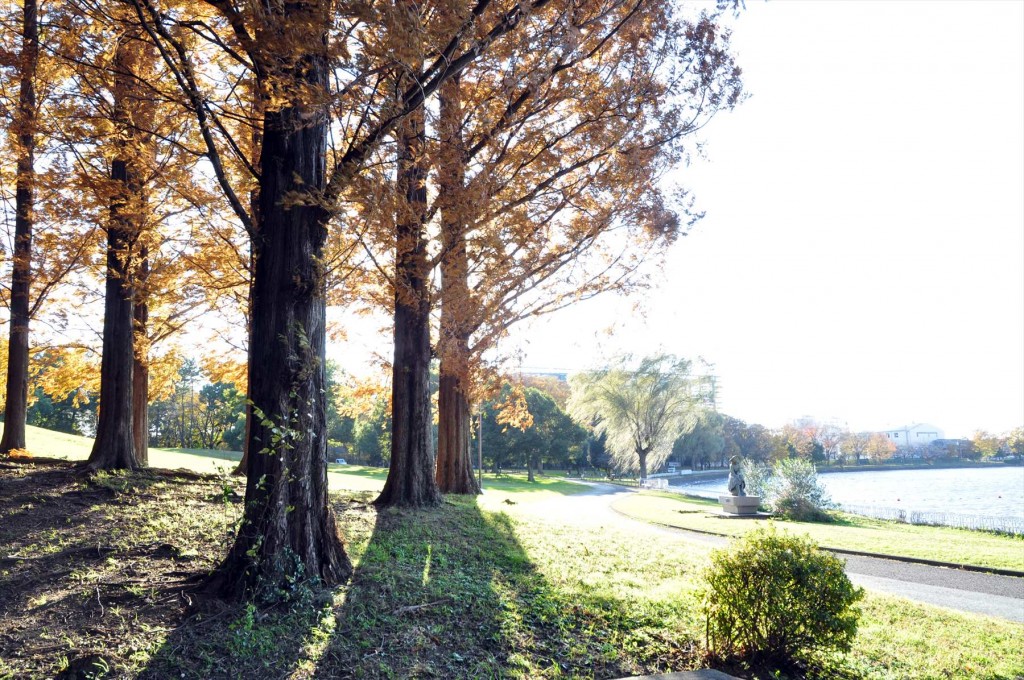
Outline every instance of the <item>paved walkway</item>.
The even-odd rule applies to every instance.
[[[893,559],[847,555],[837,555],[846,561],[847,572],[854,583],[867,589],[900,596],[912,600],[951,609],[1024,622],[1024,578],[989,574],[950,568],[903,562]],[[627,517],[613,510],[611,506],[614,501],[635,491],[614,485],[587,483],[593,490],[586,494],[570,496],[520,506],[521,511],[549,519],[554,517],[571,518],[574,523],[616,526],[630,531],[674,537],[680,540],[714,546],[724,545],[728,539],[684,530],[654,525]]]

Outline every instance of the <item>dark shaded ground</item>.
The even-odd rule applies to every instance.
[[[85,676],[85,666],[93,676],[113,675],[152,646],[155,634],[180,624],[191,598],[185,591],[214,565],[214,557],[226,538],[226,529],[237,512],[218,479],[191,474],[145,473],[124,477],[101,474],[88,477],[78,474],[70,464],[4,463],[0,465],[0,620],[5,621],[0,634],[0,677],[45,677],[63,672],[65,677]]]

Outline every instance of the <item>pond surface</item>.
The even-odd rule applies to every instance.
[[[820,482],[828,491],[833,501],[840,504],[865,505],[901,509],[911,512],[947,512],[971,515],[1016,518],[1024,521],[1024,466],[1007,466],[996,468],[975,468],[873,471],[825,473],[819,475]],[[702,483],[673,486],[672,489],[703,496],[714,497],[726,493],[726,480],[722,478]]]

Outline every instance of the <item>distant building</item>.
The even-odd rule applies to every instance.
[[[941,429],[933,425],[925,423],[918,423],[880,431],[899,448],[918,448],[925,447],[938,440],[944,439],[944,434]]]

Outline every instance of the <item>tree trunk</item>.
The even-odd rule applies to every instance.
[[[251,312],[250,385],[254,417],[249,433],[249,455],[244,517],[230,553],[207,582],[207,588],[229,597],[252,596],[262,599],[277,597],[297,580],[316,578],[324,585],[337,584],[352,573],[328,498],[326,454],[325,278],[321,263],[329,214],[316,200],[295,200],[324,188],[326,167],[328,65],[326,54],[326,10],[316,5],[285,5],[279,20],[282,44],[301,45],[308,51],[276,69],[281,82],[298,83],[286,104],[264,113],[264,136],[260,167],[259,229],[253,243],[254,269]],[[310,26],[321,27],[319,48],[310,46]]]
[[[87,465],[87,469],[137,469],[139,465],[136,459],[133,410],[134,326],[134,278],[138,270],[134,252],[143,222],[144,194],[138,165],[142,162],[142,149],[148,144],[143,131],[146,112],[151,106],[145,93],[140,92],[142,44],[130,30],[119,37],[114,56],[114,107],[113,118],[117,131],[117,157],[112,161],[111,179],[115,188],[107,230],[106,279],[99,409],[96,437]]]
[[[38,9],[36,0],[25,0],[23,4],[22,45],[17,123],[10,132],[17,132],[18,147],[16,166],[15,226],[10,307],[9,346],[3,435],[0,444],[0,454],[7,454],[12,450],[26,448],[26,424],[28,389],[29,352],[30,297],[34,211],[34,161],[36,114],[36,101],[34,83],[38,58]]]
[[[647,477],[647,461],[648,451],[638,451],[639,467],[639,478],[642,483]]]
[[[393,381],[392,388],[392,451],[388,476],[381,494],[374,503],[379,506],[432,506],[441,503],[441,496],[436,483],[431,421],[429,372],[430,352],[429,320],[430,306],[427,282],[429,267],[424,232],[426,217],[426,169],[422,163],[425,135],[424,112],[420,109],[409,114],[399,127],[399,149],[398,188],[405,201],[396,221],[396,250]]]
[[[106,279],[99,407],[99,414],[94,445],[87,462],[87,469],[137,469],[132,411],[133,375],[134,356],[133,347],[133,292],[130,280],[130,260],[136,232],[127,213],[124,195],[114,200],[107,232]],[[128,165],[122,158],[112,162],[111,178],[126,190],[133,180],[129,172]]]
[[[442,360],[439,394],[438,454],[437,463],[437,483],[441,493],[476,494],[480,493],[479,485],[473,473],[470,428],[472,415],[469,404],[455,377],[444,374],[444,363]]]
[[[531,454],[527,456],[527,460],[528,482],[532,483],[536,481],[534,471],[534,462],[533,455]]]
[[[461,100],[460,83],[457,76],[440,87],[440,132],[443,143],[439,171],[442,243],[441,266],[442,288],[439,348],[440,362],[440,376],[438,406],[438,441],[436,479],[441,493],[477,494],[481,491],[473,473],[470,435],[472,414],[468,398],[469,364],[469,335],[466,320],[470,307],[466,242],[464,179],[465,165],[461,128]]]
[[[148,337],[148,295],[145,289],[149,271],[148,251],[144,245],[139,252],[140,262],[135,289],[136,296],[133,311],[135,344],[132,377],[132,408],[135,458],[141,468],[148,466],[149,424],[148,413],[149,394],[148,389],[149,374]]]

